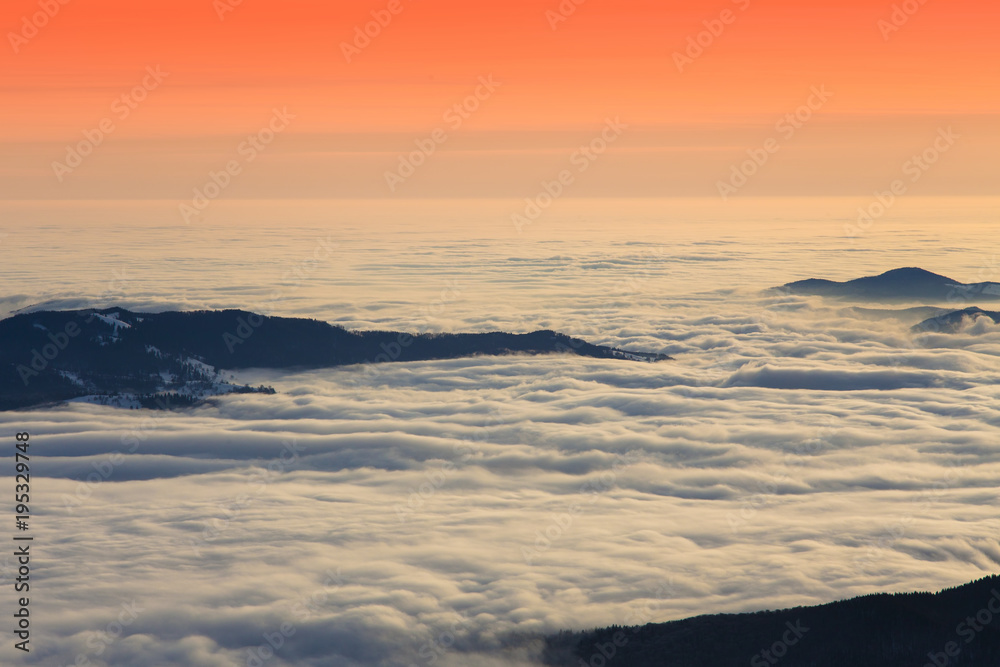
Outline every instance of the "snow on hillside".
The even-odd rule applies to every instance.
[[[67,403],[80,403],[130,409],[138,409],[142,407],[135,394],[119,394],[117,395],[91,395],[70,399]]]
[[[194,369],[212,377],[217,374],[215,367],[198,360],[189,357],[184,359],[182,363],[184,363],[190,366]]]
[[[93,313],[93,316],[99,319],[103,322],[113,327],[113,329],[117,335],[119,329],[127,329],[131,328],[131,325],[119,319],[119,313],[112,313],[106,316],[98,313]]]
[[[58,371],[61,376],[69,380],[75,384],[82,387],[86,387],[86,384],[76,373],[68,371],[61,370]]]

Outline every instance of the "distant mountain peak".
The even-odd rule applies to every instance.
[[[879,278],[906,279],[931,279],[953,283],[958,282],[947,277],[927,270],[919,267],[903,267],[901,268],[893,269],[874,277]]]
[[[896,302],[946,303],[954,309],[969,305],[972,300],[1000,301],[1000,283],[986,282],[965,284],[943,275],[918,267],[903,267],[890,270],[878,275],[864,277],[842,282],[813,278],[792,282],[783,286],[785,291],[793,293],[859,301]]]
[[[941,314],[923,321],[911,328],[913,332],[923,333],[927,332],[936,333],[955,333],[963,329],[967,324],[975,322],[982,317],[990,319],[995,323],[1000,324],[1000,312],[991,312],[974,306],[963,309]]]

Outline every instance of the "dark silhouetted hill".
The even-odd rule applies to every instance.
[[[21,314],[0,321],[0,410],[91,396],[119,394],[145,398],[144,405],[161,393],[195,397],[240,391],[268,390],[238,387],[223,380],[219,369],[270,368],[319,368],[356,364],[448,359],[478,355],[568,353],[595,358],[652,361],[670,359],[666,355],[628,351],[593,344],[551,331],[527,333],[430,334],[414,335],[390,331],[351,331],[316,320],[268,317],[237,310],[185,312],[136,313],[120,309],[68,311],[45,311]]]
[[[944,313],[927,319],[911,328],[916,332],[931,332],[954,333],[967,324],[972,322],[981,317],[985,317],[996,323],[1000,323],[1000,312],[987,311],[977,307],[970,307],[965,309]]]
[[[762,667],[772,665],[793,667],[1000,667],[1000,577],[994,576],[938,593],[876,594],[820,606],[753,613],[703,616],[673,622],[632,627],[613,627],[582,633],[564,632],[548,638],[545,663],[553,667],[579,667],[598,664],[610,667]]]
[[[861,301],[947,303],[963,305],[975,300],[995,301],[1000,299],[1000,283],[988,282],[965,284],[947,277],[918,268],[911,267],[891,270],[880,275],[860,278],[844,282],[839,282],[815,278],[788,283],[782,288],[791,293]]]

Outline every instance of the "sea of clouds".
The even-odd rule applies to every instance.
[[[993,573],[1000,565],[996,480],[1000,474],[1000,327],[980,322],[953,335],[910,333],[914,314],[880,315],[764,288],[807,276],[846,278],[914,264],[968,281],[1000,279],[985,227],[949,233],[938,211],[862,239],[844,239],[835,208],[800,226],[779,215],[767,225],[652,226],[663,212],[647,203],[642,210],[569,208],[519,235],[514,230],[485,234],[431,225],[418,233],[378,234],[370,228],[304,226],[291,235],[248,227],[192,231],[216,238],[215,255],[164,226],[127,232],[106,252],[84,231],[75,232],[95,258],[77,263],[84,287],[71,291],[72,272],[61,264],[37,267],[32,257],[65,253],[65,247],[24,240],[21,278],[9,271],[4,309],[113,303],[134,308],[265,306],[270,314],[311,316],[357,328],[464,331],[556,329],[594,342],[670,354],[677,360],[654,364],[561,356],[481,358],[296,372],[233,370],[239,382],[273,384],[278,394],[228,396],[182,412],[132,411],[78,404],[0,415],[0,434],[32,432],[34,488],[33,646],[24,664],[205,667],[538,665],[541,635],[562,629],[671,620],[699,614],[814,604],[872,592],[939,589]],[[304,263],[327,234],[338,247],[330,256]],[[103,279],[118,269],[135,276],[109,288]],[[14,558],[0,556],[0,575],[9,585]],[[157,253],[142,252],[140,238],[158,242]],[[596,225],[619,212],[622,223]]]

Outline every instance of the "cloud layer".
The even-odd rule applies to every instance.
[[[353,326],[463,330],[552,328],[600,342],[672,354],[678,361],[648,365],[558,356],[483,358],[285,373],[241,371],[238,381],[274,385],[279,394],[223,397],[184,413],[152,413],[78,404],[0,416],[0,433],[29,430],[35,447],[37,564],[32,574],[38,648],[24,664],[71,665],[83,655],[91,665],[292,666],[532,665],[538,658],[536,635],[561,629],[668,620],[697,614],[817,603],[869,592],[941,588],[994,572],[999,564],[996,478],[1000,475],[1000,328],[976,325],[954,335],[910,334],[908,317],[875,317],[814,299],[761,294],[757,288],[787,281],[755,266],[781,263],[762,246],[720,239],[685,240],[674,246],[623,240],[604,253],[556,240],[520,249],[469,241],[447,249],[425,242],[405,253],[396,240],[350,268],[369,295],[397,280],[401,291],[370,303],[317,305],[322,291],[308,282],[281,304]],[[268,288],[213,286],[177,271],[176,297],[150,290],[133,301],[203,303],[221,300],[227,288],[244,307]],[[800,278],[812,269],[802,263],[785,271]],[[9,582],[11,559],[0,559],[0,574]],[[307,281],[329,280],[320,268]]]

